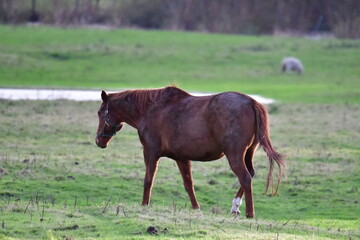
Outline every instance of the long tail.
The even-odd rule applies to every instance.
[[[256,129],[256,136],[261,146],[267,154],[269,160],[270,166],[264,195],[267,194],[269,186],[271,185],[272,193],[273,196],[277,194],[278,189],[281,179],[281,173],[285,166],[285,161],[283,155],[275,151],[271,143],[269,130],[268,117],[267,111],[263,105],[255,101],[254,106],[255,111],[257,128]],[[273,175],[274,162],[276,162],[279,168],[278,175],[278,181],[277,186],[275,192],[273,185],[273,179],[272,175]]]

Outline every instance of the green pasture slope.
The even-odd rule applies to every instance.
[[[64,29],[44,27],[22,27],[0,26],[0,87],[15,87],[100,88],[114,89],[132,87],[140,88],[157,87],[172,84],[176,84],[185,89],[211,92],[235,90],[272,97],[285,102],[326,102],[359,103],[360,99],[358,87],[360,72],[360,41],[328,39],[318,40],[303,38],[284,38],[264,36],[260,37],[193,33],[125,30]],[[304,62],[305,74],[300,77],[280,74],[280,61],[285,56],[296,56]]]
[[[259,37],[194,33],[129,30],[104,30],[94,29],[11,26],[0,26],[0,87],[107,89],[162,87],[174,83],[187,90],[216,92],[230,90],[262,95],[277,99],[277,103],[269,107],[273,145],[288,158],[287,175],[280,186],[279,195],[275,197],[262,195],[269,166],[263,150],[257,150],[254,158],[256,173],[253,182],[256,218],[250,220],[241,215],[236,217],[229,214],[232,199],[239,186],[225,159],[207,163],[193,162],[193,172],[197,195],[202,208],[201,212],[192,210],[175,162],[165,158],[161,160],[153,191],[152,204],[148,207],[140,206],[144,169],[141,146],[135,130],[126,125],[106,149],[98,149],[93,142],[98,122],[96,114],[100,102],[45,101],[14,101],[0,100],[0,225],[0,239],[236,239],[359,239],[360,213],[360,149],[360,40],[290,38],[263,36]],[[281,57],[290,55],[299,57],[304,62],[305,72],[302,76],[279,73]],[[145,232],[149,225],[158,228],[157,236]]]

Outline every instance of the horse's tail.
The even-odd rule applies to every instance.
[[[262,147],[266,153],[268,157],[270,165],[266,186],[264,194],[267,194],[269,187],[271,183],[272,195],[276,195],[278,190],[279,185],[281,180],[281,172],[285,165],[285,161],[283,156],[279,153],[275,151],[271,143],[269,130],[268,119],[268,115],[266,110],[264,106],[258,102],[254,101],[254,107],[256,119],[256,137]],[[272,174],[273,176],[274,161],[276,162],[279,168],[278,175],[278,181],[277,186],[275,192],[273,186],[273,179]]]

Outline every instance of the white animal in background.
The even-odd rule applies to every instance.
[[[302,62],[298,59],[294,57],[285,57],[287,58],[283,58],[281,65],[282,72],[295,72],[299,75],[301,75],[302,74],[304,70]]]

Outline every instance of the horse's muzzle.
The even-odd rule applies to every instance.
[[[101,144],[100,137],[96,137],[95,140],[96,145],[101,148],[106,148],[107,147],[107,143],[103,144],[102,142]]]

